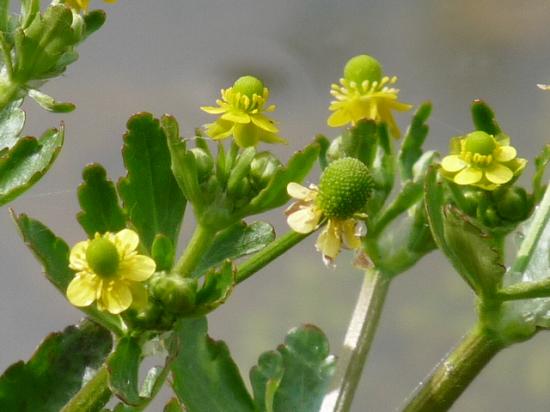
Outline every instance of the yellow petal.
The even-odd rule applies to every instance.
[[[480,181],[483,175],[482,171],[475,167],[470,166],[464,169],[457,174],[454,178],[454,182],[460,185],[469,185],[474,184]]]
[[[308,206],[300,209],[290,214],[287,218],[287,222],[290,227],[296,232],[305,234],[310,233],[316,229],[320,219],[321,215],[320,211],[314,206]]]
[[[96,275],[89,273],[81,272],[75,276],[69,284],[66,293],[68,299],[70,303],[78,307],[84,307],[90,305],[96,298],[97,291],[100,284],[100,280]]]
[[[102,307],[109,312],[113,314],[118,314],[129,308],[132,302],[132,295],[130,290],[126,283],[122,281],[113,281],[107,282],[103,288],[100,299]]]
[[[200,107],[200,109],[207,113],[212,114],[221,114],[226,112],[227,110],[226,108],[217,106],[204,106]]]
[[[494,163],[485,169],[485,175],[488,180],[493,183],[498,184],[503,184],[509,182],[513,177],[513,172],[507,167],[497,163]]]
[[[130,289],[132,296],[132,302],[131,307],[140,310],[146,308],[148,303],[148,292],[146,287],[144,283],[131,282],[128,286]]]
[[[69,259],[69,263],[70,261],[69,267],[74,270],[77,271],[87,270],[89,268],[86,259],[86,251],[89,244],[89,240],[79,242],[71,249]]]
[[[141,282],[146,280],[155,272],[156,266],[155,261],[148,256],[140,255],[133,255],[121,261],[117,273],[121,278],[137,282]]]
[[[515,148],[511,146],[500,146],[496,151],[495,156],[495,160],[499,162],[506,162],[512,160],[517,156],[517,152]]]
[[[327,120],[327,122],[328,126],[333,127],[340,127],[346,125],[346,124],[351,122],[351,118],[348,112],[344,110],[338,110],[331,114],[331,115]]]
[[[251,117],[248,113],[237,111],[231,111],[224,113],[221,117],[221,119],[224,120],[231,122],[242,124],[247,124],[251,122]]]
[[[313,197],[317,195],[316,192],[301,185],[295,182],[292,182],[287,185],[287,193],[293,198],[303,200],[311,199],[313,195]]]
[[[325,263],[330,263],[336,258],[340,251],[341,243],[337,227],[331,219],[328,223],[318,238],[316,243],[316,247],[323,255]]]
[[[254,124],[264,130],[273,133],[277,133],[279,129],[275,126],[274,122],[267,117],[260,114],[256,114],[251,116],[251,119]]]
[[[342,235],[342,239],[345,246],[349,249],[355,250],[361,248],[361,238],[357,234],[357,226],[358,222],[353,219],[349,219],[341,223],[340,228]]]
[[[232,134],[234,124],[235,123],[219,119],[216,122],[206,125],[206,131],[207,135],[216,140],[221,139],[228,137]]]
[[[139,244],[139,237],[137,233],[129,229],[123,229],[114,235],[114,242],[119,254],[122,260],[127,255],[136,250]]]
[[[281,144],[287,144],[287,140],[273,133],[269,132],[267,132],[261,129],[259,135],[259,140],[268,143],[276,144],[274,143]]]
[[[452,173],[457,172],[463,169],[467,166],[467,163],[462,160],[458,155],[450,155],[445,157],[444,157],[441,162],[441,166],[445,171],[450,172]]]
[[[247,124],[235,124],[233,130],[233,134],[235,141],[239,147],[243,148],[252,146],[256,146],[260,140],[260,136],[259,136],[261,129],[251,123]]]

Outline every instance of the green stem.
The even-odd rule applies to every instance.
[[[237,274],[237,284],[245,280],[259,270],[264,267],[285,252],[307,237],[311,234],[303,234],[292,231],[290,231],[279,237],[255,255],[239,266]]]
[[[459,344],[447,357],[443,359],[426,380],[422,382],[414,394],[409,398],[408,403],[402,412],[425,412],[444,411],[448,410],[479,373],[499,351],[506,346],[502,341],[486,330],[477,325],[464,338]]]
[[[360,379],[365,362],[375,334],[389,286],[391,278],[375,270],[366,270],[362,287],[344,340],[344,344],[338,360],[336,371],[321,407],[321,412],[346,412],[350,409],[354,394]]]
[[[103,365],[97,372],[94,377],[83,386],[80,390],[64,407],[60,412],[83,412],[81,411],[91,412],[100,411],[109,400],[111,396],[111,392],[108,385],[109,374],[106,365]]]
[[[216,231],[198,224],[197,225],[194,232],[184,252],[175,265],[174,271],[184,277],[188,277],[190,276],[204,254],[211,245],[215,237]]]
[[[529,282],[519,283],[508,286],[502,289],[497,292],[497,298],[504,301],[511,300],[518,300],[550,297],[550,278],[546,278],[542,280]]]

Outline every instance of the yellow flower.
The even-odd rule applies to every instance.
[[[297,201],[290,205],[286,212],[288,225],[296,232],[305,234],[310,233],[316,229],[328,219],[327,223],[318,237],[316,244],[316,249],[322,253],[323,261],[326,265],[333,264],[337,256],[342,248],[356,250],[361,247],[361,236],[359,228],[359,222],[353,217],[345,219],[331,218],[327,219],[318,204],[317,199],[319,195],[319,189],[313,184],[308,188],[296,183],[292,182],[287,185],[287,191],[289,195]]]
[[[272,112],[276,109],[274,104],[264,108],[269,96],[269,91],[260,80],[252,76],[243,76],[236,81],[232,87],[220,90],[222,99],[215,100],[218,106],[204,106],[200,109],[213,115],[221,115],[219,119],[212,123],[205,126],[207,135],[213,139],[218,140],[233,136],[238,146],[243,147],[255,146],[261,141],[269,143],[286,143],[286,140],[277,135],[278,129],[273,121],[263,114],[263,112]]]
[[[367,55],[359,55],[349,60],[344,69],[344,77],[340,79],[340,84],[332,84],[330,93],[336,99],[329,105],[329,110],[335,112],[327,119],[327,124],[332,127],[340,127],[350,123],[354,125],[362,119],[369,119],[379,122],[385,122],[388,126],[391,134],[398,139],[400,132],[391,110],[406,111],[411,109],[412,105],[396,101],[399,90],[390,86],[397,82],[397,77],[382,77],[382,69],[377,60]]]
[[[525,168],[527,161],[517,157],[517,152],[515,148],[509,145],[509,137],[502,134],[495,137],[482,131],[476,131],[461,137],[451,139],[451,154],[442,159],[440,173],[446,178],[460,185],[469,185],[492,191],[509,182]]]
[[[546,91],[550,91],[550,85],[548,84],[537,84],[537,88],[538,87],[542,90]]]
[[[155,271],[156,267],[154,260],[146,256],[137,254],[136,249],[139,243],[139,237],[133,230],[124,229],[115,234],[108,232],[102,235],[96,234],[94,239],[79,242],[71,249],[69,267],[77,272],[66,291],[67,297],[72,304],[79,307],[85,307],[96,301],[98,309],[107,311],[114,314],[118,314],[129,308],[133,302],[142,304],[145,297],[145,289],[141,283],[150,278]]]
[[[83,11],[87,11],[89,6],[90,0],[66,0],[65,3],[67,5],[78,12]],[[104,2],[109,3],[114,3],[118,0],[103,0]]]

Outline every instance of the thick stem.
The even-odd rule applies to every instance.
[[[100,411],[109,400],[111,396],[111,392],[108,385],[109,374],[106,365],[103,365],[97,372],[93,378],[89,381],[80,390],[64,407],[60,412],[83,412],[81,411],[91,412]]]
[[[175,265],[174,271],[184,277],[188,277],[190,276],[204,254],[211,245],[215,237],[216,232],[199,224],[198,224],[184,252]]]
[[[485,329],[476,326],[468,333],[454,350],[445,358],[441,361],[428,378],[421,383],[415,392],[409,399],[403,412],[422,412],[447,411],[480,372],[498,352],[506,346],[503,342]]]
[[[245,280],[249,277],[295,245],[310,235],[311,234],[302,234],[292,231],[290,231],[279,237],[263,249],[241,265],[239,266],[237,274],[237,284]]]
[[[367,270],[353,314],[344,340],[344,344],[338,360],[336,372],[321,407],[321,412],[345,412],[350,409],[354,394],[361,377],[363,368],[376,331],[390,282],[390,278],[375,270]]]

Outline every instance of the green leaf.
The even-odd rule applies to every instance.
[[[497,122],[493,111],[486,103],[481,100],[474,100],[471,106],[471,112],[474,125],[477,130],[483,131],[491,135],[495,136],[502,132],[500,127]]]
[[[301,151],[295,153],[288,162],[287,166],[278,169],[267,186],[255,197],[251,200],[248,206],[244,207],[241,213],[242,217],[260,213],[281,206],[286,203],[289,199],[286,189],[289,182],[301,182],[309,173],[318,158],[320,148],[318,142],[313,142]]]
[[[419,106],[419,107],[412,119],[411,123],[402,143],[400,151],[398,155],[401,177],[402,180],[407,180],[412,178],[413,174],[413,166],[422,154],[422,146],[426,138],[429,131],[429,127],[426,123],[431,113],[432,107],[431,102],[426,102]]]
[[[329,141],[325,136],[321,135],[317,135],[315,141],[319,146],[320,147],[319,158],[319,162],[321,170],[323,170],[328,166],[327,151],[330,145]]]
[[[284,412],[289,411],[314,412],[318,411],[335,369],[335,358],[329,354],[329,346],[327,338],[320,329],[311,324],[292,329],[286,336],[284,345],[280,345],[276,351],[267,352],[261,355],[257,366],[253,367],[250,373],[250,377],[254,393],[256,405],[260,411],[271,412]]]
[[[172,386],[179,399],[185,406],[189,412],[255,412],[254,404],[247,390],[237,367],[230,355],[227,345],[222,341],[213,341],[207,334],[207,321],[205,317],[181,319],[176,324],[168,346],[175,357],[172,367]]]
[[[82,176],[84,181],[79,187],[77,191],[78,198],[82,211],[78,213],[77,219],[87,234],[91,237],[96,233],[117,232],[125,228],[126,220],[123,212],[119,205],[118,197],[113,182],[107,178],[105,169],[100,165],[95,163],[86,166],[82,172]]]
[[[44,340],[32,357],[27,363],[20,361],[9,367],[0,378],[0,410],[4,411],[31,412],[58,412],[72,397],[89,377],[90,370],[97,369],[111,350],[112,344],[111,334],[105,329],[90,321],[83,321],[80,325],[67,327],[63,332],[53,333]]]
[[[258,252],[265,247],[275,239],[275,233],[273,228],[270,224],[263,222],[255,222],[249,225],[242,221],[218,233],[215,238],[213,243],[206,253],[204,253],[202,258],[192,276],[199,277],[209,269],[220,265],[224,260],[229,259],[234,260],[240,257]]]
[[[93,10],[84,14],[83,17],[85,24],[85,28],[83,37],[81,41],[83,40],[93,33],[98,30],[102,27],[106,20],[106,13],[102,10]]]
[[[0,205],[5,204],[13,199],[28,189],[40,179],[47,171],[51,167],[59,152],[63,143],[64,135],[62,127],[60,130],[52,129],[44,133],[38,140],[30,137],[21,138],[11,149],[5,149],[0,152]]]
[[[63,239],[59,238],[47,227],[40,222],[31,218],[24,214],[16,215],[12,213],[21,235],[25,243],[31,250],[44,268],[46,277],[59,291],[64,297],[68,285],[74,276],[73,272],[69,267],[69,248]],[[121,335],[119,318],[106,312],[102,312],[93,306],[83,308],[79,308],[86,314],[99,323]]]
[[[127,404],[136,406],[143,402],[139,394],[138,383],[138,375],[142,357],[141,354],[141,348],[136,338],[126,336],[120,339],[114,351],[109,357],[107,365],[109,372],[109,385],[113,393]]]
[[[342,144],[341,148],[346,156],[353,157],[358,159],[368,166],[371,167],[375,157],[377,146],[377,131],[376,122],[369,120],[361,120],[353,127],[344,131],[342,135]]]
[[[203,315],[210,312],[225,302],[231,293],[236,283],[236,268],[230,260],[226,260],[219,269],[212,269],[206,274],[204,282],[201,288],[197,291],[196,298],[196,308],[193,313],[196,315]]]
[[[19,99],[7,105],[4,109],[0,111],[0,149],[13,147],[18,141],[25,122],[25,112],[20,107],[23,100]]]
[[[142,243],[149,252],[156,234],[164,234],[176,245],[185,206],[185,201],[171,170],[171,163],[165,134],[161,128],[158,120],[148,113],[140,113],[131,117],[127,123],[128,131],[124,136],[123,157],[127,171],[127,176],[119,181],[118,188],[129,218],[139,234]]]
[[[43,108],[48,111],[56,113],[66,113],[74,111],[76,107],[73,103],[67,102],[59,102],[50,96],[43,93],[39,91],[34,89],[29,89],[28,95],[38,104]]]
[[[184,408],[179,402],[176,398],[172,398],[166,405],[163,410],[163,412],[185,412]]]
[[[547,144],[543,149],[539,155],[535,159],[535,173],[533,177],[533,187],[534,203],[538,204],[542,198],[546,189],[547,184],[543,183],[544,175],[547,167],[550,162],[550,144]]]
[[[155,260],[157,268],[155,269],[158,271],[168,271],[172,268],[174,261],[175,255],[175,251],[172,242],[169,238],[162,234],[158,234],[155,238],[152,246],[151,257]]]

